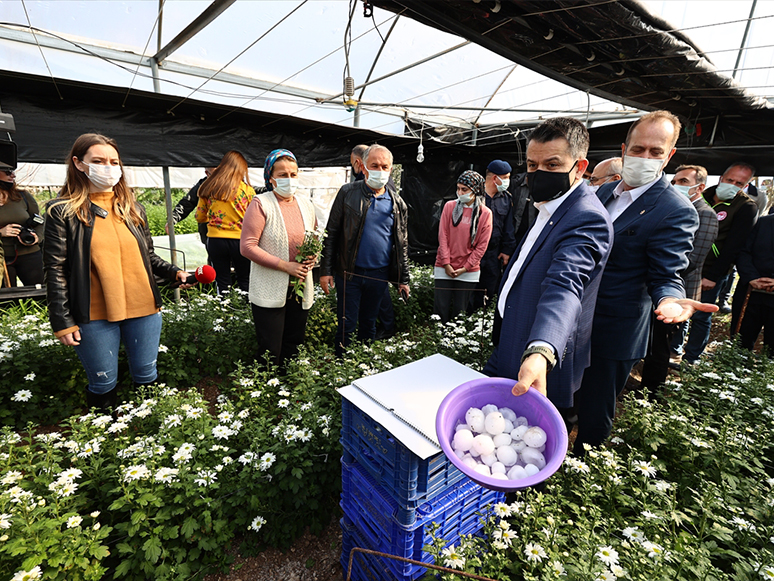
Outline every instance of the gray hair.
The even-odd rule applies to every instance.
[[[364,156],[364,154],[368,148],[368,146],[363,144],[359,144],[354,147],[351,152],[351,155],[353,155],[357,158],[361,159],[362,160]]]
[[[621,157],[614,157],[602,161],[600,164],[605,163],[609,163],[608,174],[613,175],[617,174],[622,176],[623,165]]]
[[[391,166],[393,165],[393,155],[388,148],[378,144],[373,144],[367,148],[363,154],[362,158],[364,165],[367,164],[367,159],[370,154],[378,150],[382,150],[386,151],[389,157],[389,161]]]
[[[724,175],[734,168],[737,167],[750,172],[750,176],[751,178],[755,176],[756,171],[755,167],[748,163],[744,162],[734,162],[724,171]]]

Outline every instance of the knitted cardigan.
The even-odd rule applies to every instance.
[[[280,308],[285,305],[291,277],[283,271],[262,266],[251,261],[249,292],[250,302],[260,307],[269,308]],[[266,223],[258,244],[260,248],[273,255],[288,261],[294,261],[296,256],[289,256],[289,243],[285,224],[278,201],[272,191],[255,196],[266,214]],[[300,196],[295,196],[301,212],[305,230],[314,230],[315,220],[315,210],[310,200]],[[302,308],[307,311],[314,303],[313,280],[311,270],[306,276]]]

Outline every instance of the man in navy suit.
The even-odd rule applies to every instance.
[[[591,336],[591,366],[585,371],[580,390],[576,395],[579,429],[575,445],[575,454],[584,454],[584,444],[599,446],[610,434],[617,396],[623,390],[634,363],[646,355],[651,322],[654,315],[668,324],[685,321],[697,311],[713,312],[718,307],[687,299],[680,274],[688,267],[693,237],[699,223],[697,212],[687,198],[672,188],[663,171],[673,154],[681,126],[678,118],[666,111],[655,111],[645,115],[633,124],[622,147],[623,167],[621,181],[605,184],[596,193],[608,211],[614,227],[614,244],[599,288]],[[681,306],[675,315],[666,316],[661,312],[669,302]]]
[[[527,146],[527,180],[531,198],[538,210],[538,216],[516,251],[503,277],[495,315],[494,351],[484,370],[486,374],[513,378],[518,381],[512,391],[519,396],[532,386],[547,395],[558,408],[570,408],[584,370],[590,363],[589,343],[594,304],[602,273],[612,242],[612,226],[605,208],[581,178],[588,165],[589,134],[582,123],[572,118],[554,118],[542,123],[531,133]]]

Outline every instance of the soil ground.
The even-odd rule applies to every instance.
[[[331,515],[331,521],[327,528],[317,537],[307,533],[299,539],[286,553],[272,548],[264,551],[256,557],[243,558],[234,550],[235,560],[231,567],[230,572],[213,574],[205,577],[205,581],[342,581],[347,577],[340,565],[342,538],[339,522],[342,513],[337,509],[336,513]],[[727,339],[730,315],[714,316],[710,341]],[[217,396],[217,382],[204,380],[201,385],[208,400],[214,401]],[[626,389],[638,388],[640,380],[639,370],[641,364],[633,370]],[[573,431],[570,440],[575,440]]]

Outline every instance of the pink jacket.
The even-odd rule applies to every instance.
[[[452,223],[452,214],[456,201],[452,200],[445,204],[442,213],[439,226],[439,245],[436,258],[435,266],[442,267],[449,263],[455,270],[463,267],[469,272],[479,271],[480,267],[480,261],[486,251],[492,232],[492,211],[482,203],[477,233],[474,245],[470,246],[470,225],[473,208],[469,207],[463,208],[463,216],[456,228]]]

